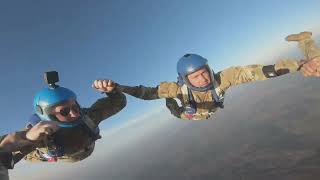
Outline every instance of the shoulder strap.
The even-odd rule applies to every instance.
[[[188,88],[186,84],[183,84],[181,87],[182,97],[183,95],[184,104],[187,106],[192,106],[195,110],[196,108],[196,104],[193,97],[192,92],[190,88]]]
[[[213,74],[214,79],[213,77],[213,90],[211,91],[213,99],[214,99],[217,106],[221,108],[224,108],[223,101],[224,103],[224,94],[225,94],[224,90],[220,88],[221,80],[221,78],[220,73],[222,72],[217,72],[219,73],[214,74],[216,73]]]
[[[81,114],[81,120],[82,122],[89,131],[91,137],[95,140],[99,139],[101,138],[100,134],[100,130],[98,126],[88,115],[88,110],[86,109],[82,109]]]

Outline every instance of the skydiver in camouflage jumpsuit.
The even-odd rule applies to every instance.
[[[133,87],[127,86],[117,86],[121,91],[128,94],[141,99],[148,100],[166,98],[166,104],[171,113],[175,116],[182,119],[201,120],[208,119],[219,107],[223,108],[223,100],[225,92],[231,87],[245,83],[268,79],[284,75],[284,74],[293,73],[301,70],[304,76],[319,76],[319,73],[314,71],[320,66],[317,62],[317,58],[311,59],[320,53],[311,49],[315,48],[312,40],[308,40],[299,42],[300,46],[307,53],[305,54],[308,60],[281,59],[273,65],[260,65],[260,64],[244,66],[237,66],[231,67],[216,73],[213,72],[209,66],[206,59],[196,54],[185,54],[179,61],[177,67],[179,78],[178,82],[162,82],[156,87],[151,87],[137,86]],[[174,98],[179,99],[181,103],[180,107]]]

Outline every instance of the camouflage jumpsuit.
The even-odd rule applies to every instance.
[[[189,119],[184,112],[184,107],[188,102],[188,98],[183,92],[182,87],[175,82],[161,82],[159,86],[155,87],[149,87],[139,86],[131,87],[125,86],[120,90],[123,92],[138,98],[146,100],[165,98],[167,99],[167,106],[170,110],[172,114],[179,118],[184,119]],[[217,83],[217,87],[216,90],[218,94],[223,95],[226,91],[228,89],[233,86],[249,82],[268,79],[268,78],[263,71],[264,65],[249,65],[244,67],[239,66],[231,67],[219,72],[214,75],[214,78]],[[196,104],[196,112],[191,120],[199,120],[208,119],[218,108],[214,102],[211,91],[202,92],[196,91],[192,91],[193,98]],[[284,59],[276,63],[273,67],[277,75],[282,75],[288,73],[296,72],[299,68],[300,62],[293,60],[288,59]],[[175,100],[171,98],[176,98],[180,100],[182,107],[179,107]]]

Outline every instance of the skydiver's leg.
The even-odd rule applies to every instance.
[[[320,48],[318,48],[314,40],[312,38],[311,40],[312,33],[310,32],[302,32],[298,34],[292,34],[286,37],[286,40],[289,41],[294,41],[298,42],[298,45],[301,50],[306,58],[308,60],[312,59],[316,57],[320,56]]]
[[[304,56],[308,59],[306,60],[312,59],[316,57],[320,56],[320,48],[316,47],[318,46],[316,45],[314,40],[310,38],[297,42],[299,43],[299,47],[302,51],[304,54]]]

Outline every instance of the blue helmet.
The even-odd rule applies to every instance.
[[[185,54],[184,56],[180,58],[177,64],[177,69],[179,81],[180,84],[185,84],[191,89],[197,91],[206,91],[213,88],[213,83],[212,83],[205,87],[196,87],[192,85],[191,84],[186,76],[202,68],[207,68],[207,69],[210,73],[211,81],[213,82],[214,79],[213,72],[208,65],[208,60],[199,55],[195,54]]]
[[[76,100],[76,94],[72,91],[66,88],[58,86],[54,88],[51,87],[45,88],[40,91],[35,95],[33,104],[35,112],[39,116],[41,120],[46,120],[48,121],[53,120],[57,120],[54,116],[50,115],[53,106],[66,101],[69,100]]]

